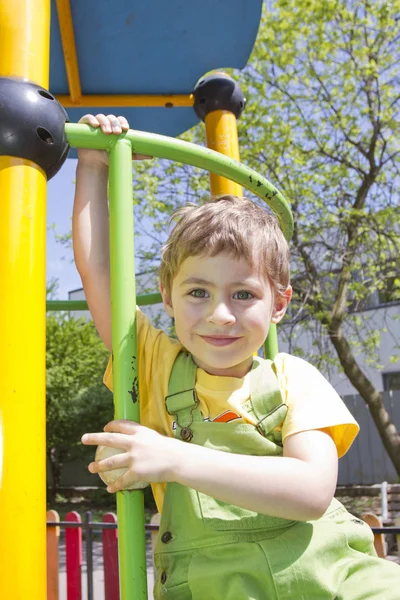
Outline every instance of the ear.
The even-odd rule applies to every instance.
[[[168,316],[172,318],[174,318],[174,311],[172,306],[172,302],[169,294],[167,293],[164,285],[160,283],[160,290],[162,297],[163,303]]]
[[[272,312],[271,322],[276,324],[280,322],[284,316],[286,312],[287,308],[292,296],[292,287],[288,286],[283,295],[281,294],[277,294],[275,300],[275,305]]]

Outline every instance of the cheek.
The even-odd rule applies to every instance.
[[[195,305],[183,302],[184,303],[180,303],[175,312],[175,322],[176,330],[184,331],[188,329],[197,322],[200,316],[199,308]]]
[[[182,313],[183,315],[184,313],[187,319],[193,320],[197,319],[202,313],[202,306],[200,303],[190,302],[189,301],[182,303],[181,307]]]
[[[254,306],[247,312],[245,317],[246,321],[247,327],[255,333],[263,333],[267,332],[270,324],[271,316],[264,306]]]

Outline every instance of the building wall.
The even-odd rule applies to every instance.
[[[375,349],[373,357],[374,361],[378,366],[369,364],[367,358],[360,347],[358,351],[354,345],[354,351],[357,362],[362,370],[378,391],[383,391],[383,374],[400,371],[400,362],[392,363],[389,357],[400,354],[400,304],[394,304],[364,311],[357,314],[365,324],[365,330],[381,331],[380,340]],[[315,331],[319,324],[315,323],[315,327],[305,329],[301,323],[294,326],[289,323],[281,325],[281,335],[279,335],[279,347],[281,352],[290,352],[294,344],[302,349],[305,359],[316,352],[313,343],[315,336]],[[344,373],[338,369],[331,367],[323,373],[341,396],[357,393]],[[336,357],[335,351],[326,335],[322,343],[324,350],[330,352],[332,357]],[[345,325],[344,330],[346,335],[352,334],[349,327]],[[290,329],[290,340],[286,339]],[[363,325],[359,329],[362,333]],[[318,331],[318,335],[324,336]]]
[[[380,483],[383,481],[396,482],[398,477],[393,465],[384,447],[365,401],[358,394],[344,396],[343,400],[359,424],[360,432],[347,454],[339,462],[339,472],[338,481],[339,485],[370,484]],[[400,429],[400,390],[391,392],[383,392],[385,406],[394,424]]]

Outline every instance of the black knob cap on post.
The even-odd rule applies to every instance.
[[[204,121],[206,116],[211,112],[218,110],[224,110],[232,112],[238,120],[245,106],[246,100],[242,91],[238,83],[228,75],[221,73],[216,73],[211,75],[201,78],[193,90],[194,102],[193,107],[198,117]]]
[[[38,165],[45,171],[48,180],[52,178],[59,170],[67,158],[69,148],[65,134],[65,124],[68,120],[67,112],[48,90],[24,79],[0,77],[0,155],[17,157],[32,161]]]

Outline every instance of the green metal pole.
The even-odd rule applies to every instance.
[[[264,344],[264,354],[265,358],[272,360],[274,359],[279,350],[278,347],[278,342],[277,329],[276,324],[271,323],[270,326],[267,338]]]
[[[136,327],[136,301],[134,255],[134,229],[132,187],[132,149],[129,140],[120,139],[111,150],[109,156],[110,247],[110,263],[112,319],[113,375],[115,414],[115,419],[127,419],[140,422],[138,382]],[[147,582],[144,507],[143,490],[117,492],[118,534],[120,591],[120,600],[147,599]]]

